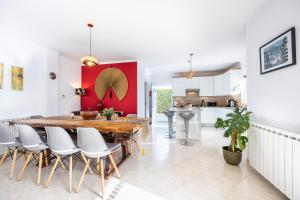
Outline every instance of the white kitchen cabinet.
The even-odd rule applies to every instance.
[[[223,77],[222,93],[224,95],[231,95],[231,71],[233,70],[231,70],[227,72],[222,75]]]
[[[214,76],[196,77],[191,78],[193,79],[179,78],[172,78],[172,84],[173,96],[186,96],[186,89],[200,89],[200,96],[220,96],[235,95],[239,93],[240,93],[241,70],[239,69],[232,69],[223,74],[218,75]]]
[[[230,70],[223,74],[214,76],[214,96],[221,96],[232,95],[236,95],[240,93],[241,72],[241,70],[239,69],[232,69],[234,70]]]
[[[200,82],[199,84],[200,78],[198,77],[194,77],[191,79],[185,79],[186,83],[186,89],[199,89]]]
[[[231,107],[225,108],[227,107],[223,107],[221,108],[217,108],[216,112],[216,116],[217,118],[219,117],[223,119],[226,119],[227,118],[227,114],[233,112],[234,108],[229,108]]]
[[[214,76],[214,96],[223,96],[224,94],[223,89],[224,79],[223,74],[221,75]]]
[[[202,124],[211,125],[215,123],[216,121],[216,108],[212,107],[203,107],[201,113],[201,122]]]
[[[186,78],[172,78],[172,96],[186,96]]]
[[[233,69],[235,70],[230,70],[230,94],[233,95],[240,94],[241,90],[241,80],[242,76],[241,74],[241,70],[237,69]]]
[[[231,112],[232,112],[233,109],[232,108],[218,107],[202,107],[201,118],[201,123],[204,125],[209,126],[213,126],[217,120],[218,117],[225,119],[227,114]]]
[[[200,96],[213,96],[214,94],[214,77],[212,76],[208,76],[206,77],[199,77],[199,84],[200,92]]]

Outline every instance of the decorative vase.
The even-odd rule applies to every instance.
[[[99,111],[82,111],[81,110],[80,115],[84,120],[95,120],[97,118],[98,112]]]
[[[106,119],[109,120],[111,120],[112,115],[111,117],[111,115],[106,115]]]
[[[226,162],[231,165],[239,165],[242,159],[242,151],[238,150],[239,151],[234,152],[227,150],[230,148],[227,146],[223,146],[223,156]]]
[[[102,111],[103,103],[100,99],[97,104],[97,108],[98,112],[101,112]]]

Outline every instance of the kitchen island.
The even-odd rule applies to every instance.
[[[201,107],[181,108],[177,108],[173,107],[168,110],[176,112],[175,113],[175,121],[176,139],[185,139],[186,135],[185,131],[184,122],[182,118],[179,115],[180,112],[191,112],[195,113],[195,115],[189,122],[189,139],[194,140],[200,140],[201,138],[201,111],[202,111]]]

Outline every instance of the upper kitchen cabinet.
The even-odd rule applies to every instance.
[[[230,88],[232,96],[233,95],[240,94],[241,92],[241,88],[240,90],[242,76],[241,74],[241,70],[237,69],[233,69],[235,70],[230,70],[230,84],[231,82],[230,86],[232,88]]]
[[[199,85],[201,86],[197,86],[200,88],[200,96],[213,96],[214,94],[214,77],[212,76],[207,76],[205,77],[199,77]]]
[[[213,83],[214,91],[214,96],[224,96],[225,94],[224,87],[223,89],[225,81],[224,80],[224,75],[222,74],[220,75],[218,75],[214,76],[214,85]]]
[[[239,69],[232,69],[223,74],[215,76],[214,77],[214,96],[215,96],[236,95],[240,93],[241,72],[241,70]]]
[[[186,78],[172,78],[172,96],[186,96]]]
[[[200,96],[219,96],[236,95],[240,93],[241,71],[240,69],[232,69],[222,74],[221,74],[213,76],[208,76],[194,77],[191,79],[186,79],[185,77],[181,78],[172,78],[172,88],[173,96],[186,96],[186,89],[200,89]]]
[[[186,81],[186,89],[199,89],[199,79],[201,78],[197,77],[193,77],[192,79],[185,79]]]

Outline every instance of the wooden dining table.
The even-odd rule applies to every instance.
[[[61,127],[67,130],[72,134],[72,132],[76,132],[76,128],[81,127],[89,127],[96,128],[103,136],[106,141],[116,143],[121,143],[121,152],[116,152],[114,156],[118,165],[120,164],[130,156],[129,140],[133,138],[140,130],[144,129],[148,132],[148,126],[151,120],[147,118],[127,117],[113,117],[112,120],[107,120],[103,117],[99,116],[94,120],[85,120],[79,116],[56,116],[54,117],[45,117],[37,119],[22,119],[9,121],[11,125],[28,125],[34,128],[43,128],[47,126],[54,126]],[[107,174],[111,174],[111,166],[106,170]]]

